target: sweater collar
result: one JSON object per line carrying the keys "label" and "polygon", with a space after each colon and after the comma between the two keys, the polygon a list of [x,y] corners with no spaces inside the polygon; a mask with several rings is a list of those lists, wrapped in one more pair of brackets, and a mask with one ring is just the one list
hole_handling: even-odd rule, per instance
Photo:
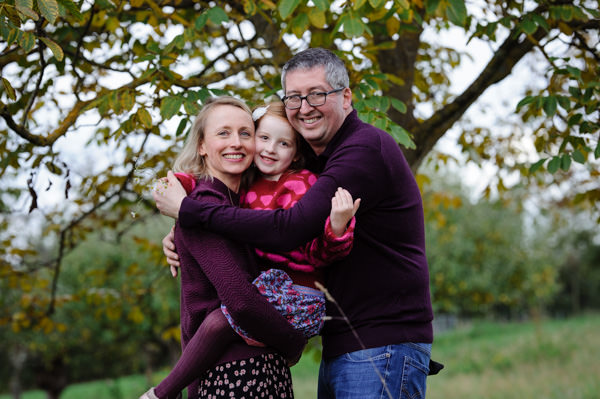
{"label": "sweater collar", "polygon": [[356,130],[356,127],[360,120],[355,109],[353,109],[350,114],[346,117],[342,125],[338,130],[326,147],[322,154],[317,157],[318,159],[322,158],[327,159],[331,155],[341,142],[343,142],[352,132]]}

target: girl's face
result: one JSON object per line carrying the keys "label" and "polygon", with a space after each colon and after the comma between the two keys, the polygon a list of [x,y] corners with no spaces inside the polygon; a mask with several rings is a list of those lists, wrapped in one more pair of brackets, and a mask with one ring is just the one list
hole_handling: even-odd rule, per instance
{"label": "girl's face", "polygon": [[205,123],[204,138],[198,149],[200,155],[204,156],[209,174],[225,183],[230,188],[237,192],[243,172],[250,166],[255,152],[254,133],[254,125],[251,115],[240,108],[230,105],[218,105],[208,115]]}
{"label": "girl's face", "polygon": [[297,159],[297,148],[296,133],[286,119],[267,114],[261,118],[257,127],[255,140],[256,146],[256,153],[254,157],[255,164],[266,179],[276,181],[290,166],[293,161]]}

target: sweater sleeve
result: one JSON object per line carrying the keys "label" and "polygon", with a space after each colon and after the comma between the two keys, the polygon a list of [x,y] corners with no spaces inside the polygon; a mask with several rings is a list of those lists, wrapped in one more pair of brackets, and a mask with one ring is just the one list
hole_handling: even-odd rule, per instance
{"label": "sweater sleeve", "polygon": [[250,282],[251,278],[247,270],[240,266],[245,260],[242,250],[238,244],[217,235],[198,229],[183,228],[179,225],[182,239],[187,250],[197,263],[191,267],[199,267],[215,288],[220,301],[226,305],[231,315],[241,327],[266,345],[274,348],[286,358],[292,358],[300,352],[306,343],[302,333],[295,329],[258,291],[254,285]]}
{"label": "sweater sleeve", "polygon": [[231,206],[208,204],[185,198],[180,206],[179,219],[186,227],[203,227],[207,229],[262,249],[275,252],[290,251],[303,245],[323,233],[323,223],[328,217],[331,207],[331,199],[338,187],[343,187],[349,191],[354,198],[361,198],[361,206],[357,213],[357,217],[378,204],[382,192],[381,187],[382,177],[388,173],[381,161],[381,154],[369,147],[359,148],[349,146],[338,150],[327,162],[326,166],[315,183],[308,191],[291,209],[263,210],[242,209]]}
{"label": "sweater sleeve", "polygon": [[352,218],[346,230],[343,235],[339,237],[334,234],[331,228],[330,219],[328,216],[325,227],[324,233],[307,244],[305,246],[302,251],[306,262],[315,267],[322,267],[330,264],[347,256],[350,252],[353,245],[355,221],[355,217]]}

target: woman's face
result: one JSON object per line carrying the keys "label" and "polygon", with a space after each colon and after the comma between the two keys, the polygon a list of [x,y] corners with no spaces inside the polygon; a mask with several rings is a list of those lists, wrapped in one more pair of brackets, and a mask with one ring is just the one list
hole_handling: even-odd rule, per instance
{"label": "woman's face", "polygon": [[255,152],[254,131],[252,116],[242,109],[232,105],[218,105],[208,114],[205,125],[204,138],[198,149],[200,155],[204,156],[209,174],[225,183],[230,188],[237,192],[242,174],[251,164]]}
{"label": "woman's face", "polygon": [[256,132],[256,153],[254,157],[255,164],[266,179],[277,181],[280,177],[290,166],[292,162],[296,159],[297,151],[297,146],[296,133],[286,119],[267,114],[260,119]]}

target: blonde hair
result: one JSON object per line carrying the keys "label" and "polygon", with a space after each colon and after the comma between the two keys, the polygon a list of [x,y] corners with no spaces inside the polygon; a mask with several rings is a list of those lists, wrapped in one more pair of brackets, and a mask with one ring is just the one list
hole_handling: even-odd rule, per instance
{"label": "blonde hair", "polygon": [[[253,108],[253,116],[255,127],[256,129],[260,121],[265,115],[268,115],[280,118],[284,120],[289,124],[289,121],[286,114],[283,102],[279,101],[275,101]],[[288,169],[290,172],[297,172],[303,169],[306,162],[306,157],[310,149],[308,144],[300,134],[292,127],[295,134],[296,150],[296,156],[297,160],[293,161]]]}
{"label": "blonde hair", "polygon": [[208,172],[207,166],[204,157],[199,154],[199,146],[203,143],[205,136],[205,128],[209,113],[217,106],[228,105],[237,107],[248,113],[249,116],[253,115],[250,109],[242,100],[229,96],[212,97],[207,100],[196,117],[190,133],[180,153],[174,161],[173,168],[174,172],[193,174],[197,178],[212,178]]}

